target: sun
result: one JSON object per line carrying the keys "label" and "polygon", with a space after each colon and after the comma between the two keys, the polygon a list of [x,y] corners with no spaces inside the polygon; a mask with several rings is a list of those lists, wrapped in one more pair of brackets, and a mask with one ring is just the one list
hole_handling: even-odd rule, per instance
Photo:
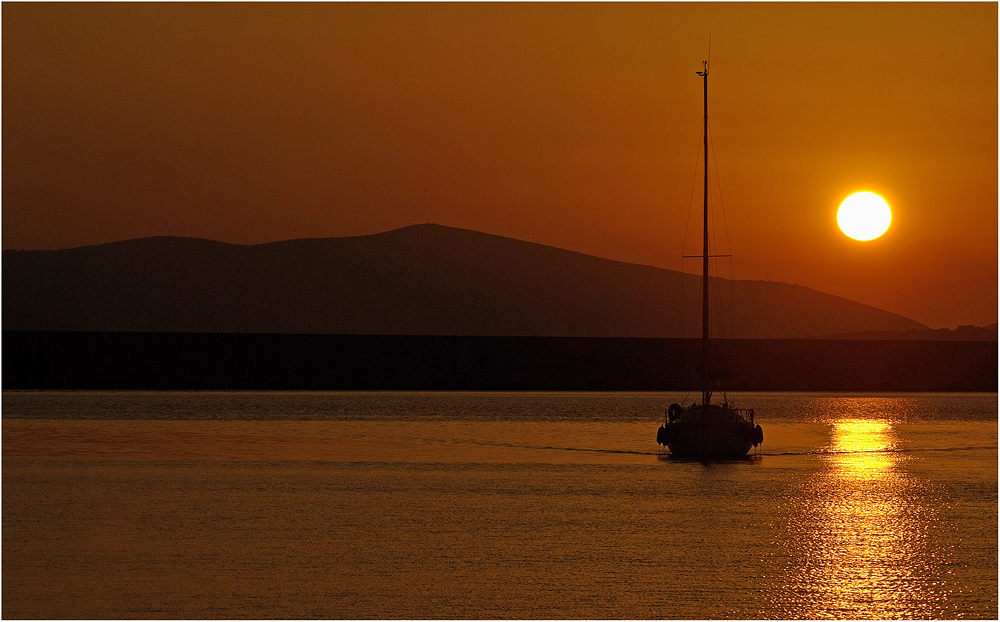
{"label": "sun", "polygon": [[889,227],[891,220],[891,211],[886,201],[876,194],[869,192],[858,192],[846,198],[840,206],[837,216],[838,223],[842,231],[851,238],[862,241],[872,240],[882,235]]}

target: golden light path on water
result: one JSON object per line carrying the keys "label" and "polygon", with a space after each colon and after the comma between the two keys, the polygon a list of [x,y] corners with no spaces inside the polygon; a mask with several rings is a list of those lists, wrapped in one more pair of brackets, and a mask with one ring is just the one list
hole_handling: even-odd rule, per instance
{"label": "golden light path on water", "polygon": [[885,420],[845,419],[831,423],[831,443],[823,458],[829,467],[819,472],[806,491],[814,496],[806,504],[810,524],[805,531],[803,565],[792,574],[798,578],[788,590],[800,597],[800,613],[807,618],[889,619],[934,617],[940,606],[934,602],[943,596],[942,585],[927,585],[929,551],[925,551],[926,533],[933,511],[914,490],[920,483],[899,467],[910,457],[898,451],[898,438],[891,423]]}

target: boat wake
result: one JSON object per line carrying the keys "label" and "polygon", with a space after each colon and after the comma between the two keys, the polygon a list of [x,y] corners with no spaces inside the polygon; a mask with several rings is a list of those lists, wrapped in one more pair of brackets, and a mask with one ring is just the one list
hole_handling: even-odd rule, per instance
{"label": "boat wake", "polygon": [[573,447],[557,445],[540,445],[511,442],[493,441],[486,441],[474,439],[439,439],[425,438],[420,440],[424,442],[433,442],[463,444],[517,449],[562,451],[632,455],[658,455],[653,451],[643,451],[623,449],[593,448],[583,447]]}
{"label": "boat wake", "polygon": [[[483,440],[467,438],[452,439],[432,438],[420,438],[420,442],[455,444],[530,450],[539,450],[645,456],[655,456],[661,459],[680,462],[703,462],[703,460],[679,458],[663,450],[653,451],[591,447],[577,447],[553,444],[537,444]],[[983,446],[971,446],[928,448],[887,448],[864,450],[839,450],[822,449],[794,451],[757,451],[748,455],[744,458],[722,460],[726,462],[748,462],[764,457],[797,456],[827,456],[881,454],[910,454],[998,450],[998,445],[985,445]]]}
{"label": "boat wake", "polygon": [[822,449],[803,451],[773,452],[761,452],[756,455],[767,456],[803,456],[818,455],[822,456],[880,454],[912,454],[946,452],[957,452],[987,450],[998,450],[998,445],[981,446],[946,447],[936,448],[888,448],[865,450],[832,450]]}

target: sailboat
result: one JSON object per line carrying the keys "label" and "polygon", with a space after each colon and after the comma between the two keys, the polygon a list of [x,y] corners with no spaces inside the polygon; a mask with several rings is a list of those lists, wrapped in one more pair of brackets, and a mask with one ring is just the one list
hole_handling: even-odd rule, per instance
{"label": "sailboat", "polygon": [[703,71],[695,72],[704,79],[704,182],[702,278],[702,360],[699,370],[702,384],[701,401],[685,407],[675,403],[669,407],[663,424],[657,431],[657,444],[668,446],[671,454],[679,458],[704,460],[719,459],[734,459],[744,457],[750,449],[763,443],[762,427],[756,423],[754,409],[742,409],[733,407],[725,396],[721,404],[712,404],[713,388],[709,326],[709,223],[708,200],[709,195],[708,164],[708,82],[709,68],[708,61],[703,61]]}

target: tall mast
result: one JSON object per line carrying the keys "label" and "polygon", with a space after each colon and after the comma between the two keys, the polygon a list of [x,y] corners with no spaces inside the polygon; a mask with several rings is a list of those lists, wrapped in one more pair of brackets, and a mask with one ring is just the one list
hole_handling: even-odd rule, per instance
{"label": "tall mast", "polygon": [[703,77],[704,91],[704,188],[703,211],[703,273],[702,306],[702,404],[707,405],[711,398],[711,391],[709,387],[709,229],[709,214],[708,210],[709,192],[708,172],[709,168],[708,155],[709,144],[708,129],[708,61],[703,61],[703,71],[696,73]]}

